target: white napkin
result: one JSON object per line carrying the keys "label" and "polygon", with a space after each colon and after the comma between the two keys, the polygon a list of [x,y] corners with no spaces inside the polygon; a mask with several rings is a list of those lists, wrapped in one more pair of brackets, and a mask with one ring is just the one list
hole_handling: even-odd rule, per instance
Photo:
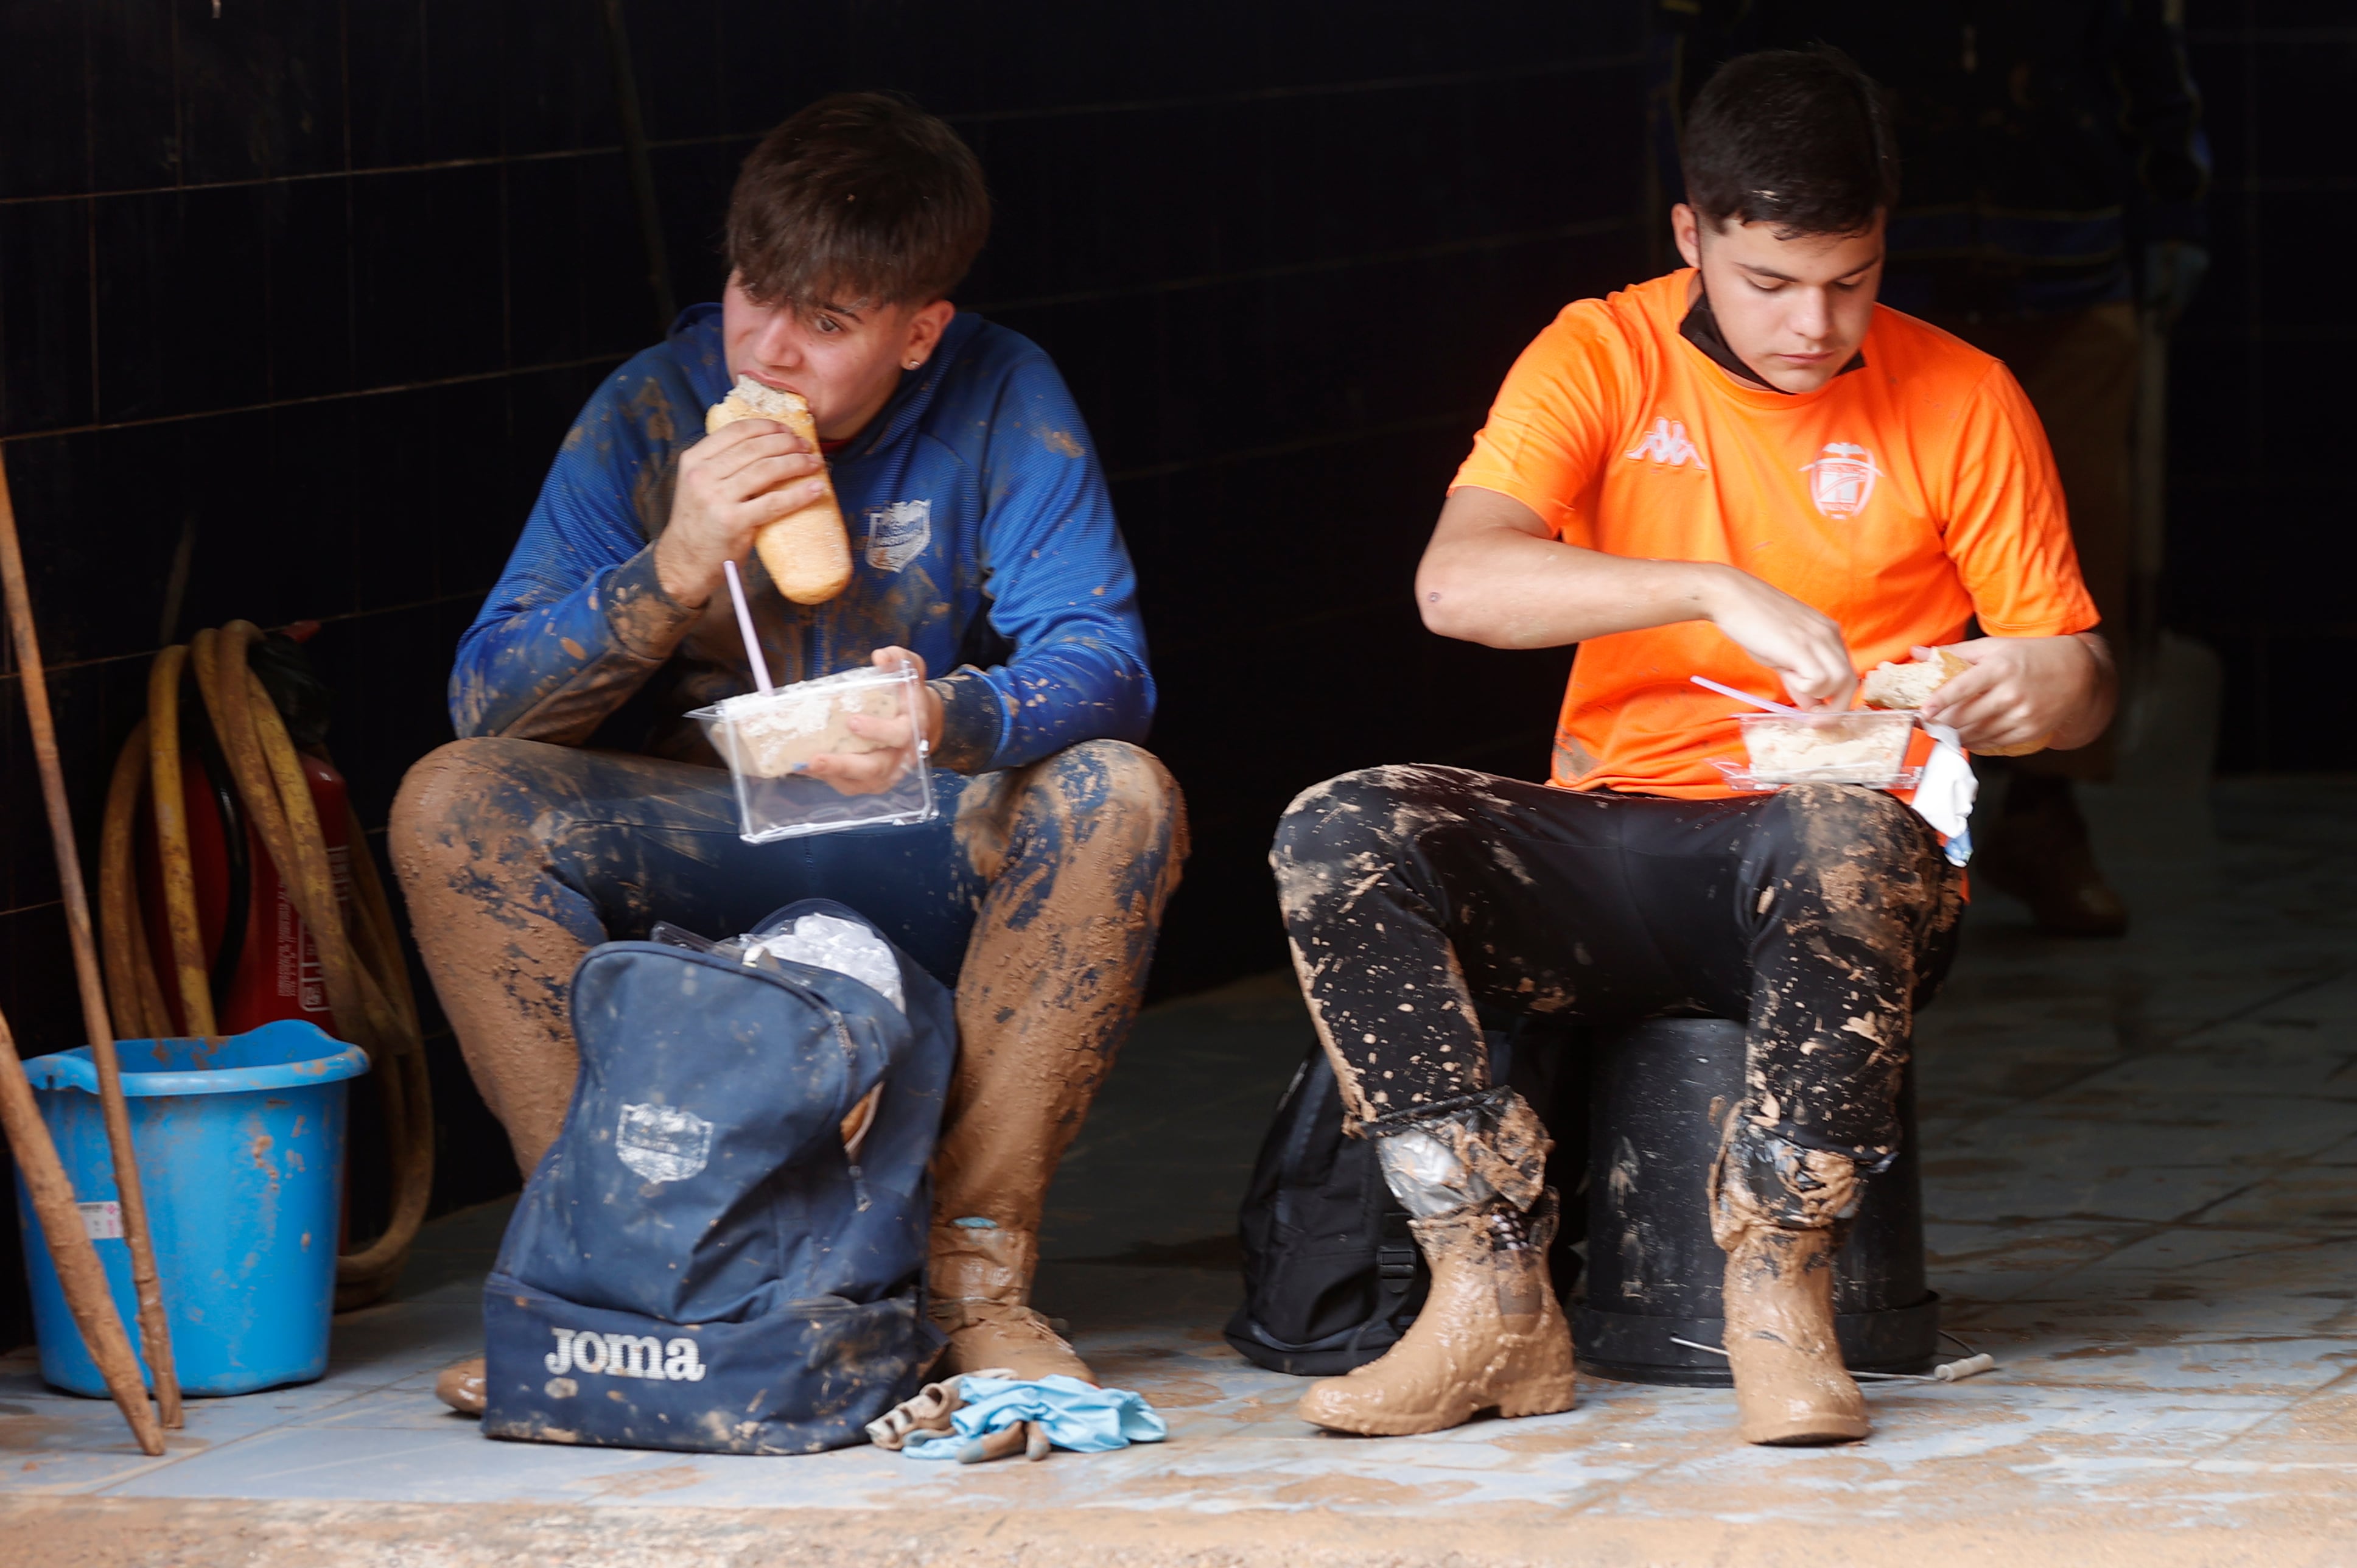
{"label": "white napkin", "polygon": [[1972,853],[1968,819],[1976,797],[1977,781],[1953,726],[1929,722],[1924,726],[1937,745],[1925,765],[1911,803],[1914,810],[1944,838],[1943,851],[1952,865],[1965,865]]}

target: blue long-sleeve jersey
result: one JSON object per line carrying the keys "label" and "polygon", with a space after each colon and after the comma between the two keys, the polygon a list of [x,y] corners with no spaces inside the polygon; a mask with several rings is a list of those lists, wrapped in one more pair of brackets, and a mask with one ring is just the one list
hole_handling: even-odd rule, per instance
{"label": "blue long-sleeve jersey", "polygon": [[[966,773],[1020,765],[1089,738],[1143,739],[1156,704],[1131,565],[1085,426],[1051,360],[1028,338],[973,316],[956,317],[924,369],[909,374],[878,416],[831,460],[832,478],[851,537],[855,572],[840,596],[813,607],[788,602],[758,567],[744,574],[771,678],[781,684],[866,665],[874,648],[903,645],[923,657],[946,703],[939,765]],[[502,576],[461,641],[449,691],[453,722],[461,736],[494,735],[714,760],[687,712],[754,684],[725,592],[696,610],[680,607],[659,588],[652,543],[668,520],[679,455],[703,435],[705,412],[728,391],[716,305],[685,310],[662,343],[636,356],[600,384],[564,441]]]}

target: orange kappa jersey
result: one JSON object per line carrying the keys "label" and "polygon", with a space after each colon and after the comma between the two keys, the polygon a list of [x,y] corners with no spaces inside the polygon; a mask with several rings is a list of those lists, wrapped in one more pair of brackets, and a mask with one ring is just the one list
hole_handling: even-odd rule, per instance
{"label": "orange kappa jersey", "polygon": [[[2098,618],[2080,578],[2059,482],[2039,418],[2001,362],[1921,321],[1878,305],[1861,350],[1866,363],[1807,394],[1745,388],[1679,335],[1694,272],[1687,268],[1608,296],[1571,303],[1517,360],[1453,485],[1497,490],[1533,509],[1564,542],[1622,556],[1728,563],[1834,618],[1860,671],[1960,637],[1973,615],[1989,636],[2054,636],[2092,629]],[[1735,703],[1690,683],[1695,673],[1781,702],[1781,683],[1709,622],[1695,621],[1590,639],[1579,648],[1558,725],[1551,781],[1571,789],[1608,788],[1701,800],[1731,794],[1711,759],[1742,757]]]}

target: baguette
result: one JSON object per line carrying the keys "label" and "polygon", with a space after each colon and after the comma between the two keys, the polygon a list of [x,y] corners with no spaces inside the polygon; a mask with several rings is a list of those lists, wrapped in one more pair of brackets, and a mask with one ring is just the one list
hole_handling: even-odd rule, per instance
{"label": "baguette", "polygon": [[[823,603],[839,595],[850,581],[852,564],[847,534],[830,479],[822,470],[826,490],[817,501],[760,528],[755,538],[756,551],[773,582],[788,600],[805,605]],[[769,418],[781,423],[818,451],[818,435],[807,402],[797,393],[772,389],[749,377],[740,376],[727,396],[707,412],[705,425],[708,435],[744,418]]]}
{"label": "baguette", "polygon": [[[1918,710],[1933,692],[1972,666],[1946,650],[1933,650],[1933,660],[1901,664],[1886,660],[1866,677],[1860,697],[1866,706],[1889,710]],[[1994,757],[2018,757],[2045,749],[2051,736],[2029,744],[2006,747],[1975,747],[1976,754]]]}

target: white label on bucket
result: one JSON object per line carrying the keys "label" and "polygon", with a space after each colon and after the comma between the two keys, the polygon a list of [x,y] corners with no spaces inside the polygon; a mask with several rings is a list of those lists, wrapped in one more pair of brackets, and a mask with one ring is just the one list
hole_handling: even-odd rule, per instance
{"label": "white label on bucket", "polygon": [[707,1163],[714,1130],[713,1122],[684,1110],[654,1104],[625,1104],[621,1110],[617,1133],[617,1154],[624,1165],[647,1181],[660,1183],[686,1179],[701,1172]]}
{"label": "white label on bucket", "polygon": [[124,1236],[119,1202],[113,1200],[78,1203],[86,1234],[90,1240],[120,1240]]}

